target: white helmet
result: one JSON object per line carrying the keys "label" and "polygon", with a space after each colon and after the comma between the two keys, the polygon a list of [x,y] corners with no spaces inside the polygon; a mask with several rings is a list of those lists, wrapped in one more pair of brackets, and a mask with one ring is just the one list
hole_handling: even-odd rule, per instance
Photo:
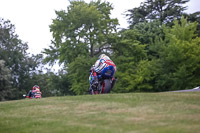
{"label": "white helmet", "polygon": [[103,58],[107,60],[111,60],[110,59],[107,55],[103,54],[101,54],[98,59],[102,59]]}
{"label": "white helmet", "polygon": [[97,58],[100,59],[102,58],[107,55],[104,54],[102,54]]}

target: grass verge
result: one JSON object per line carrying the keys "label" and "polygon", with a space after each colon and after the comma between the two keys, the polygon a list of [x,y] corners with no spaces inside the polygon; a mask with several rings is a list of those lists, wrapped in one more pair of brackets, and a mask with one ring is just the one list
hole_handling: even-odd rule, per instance
{"label": "grass verge", "polygon": [[29,99],[12,101],[0,102],[0,133],[34,133],[38,132],[45,133],[199,133],[200,129],[200,92],[177,93],[171,92],[169,93],[140,93],[118,94],[96,95],[72,96],[58,97],[54,97],[38,99]]}

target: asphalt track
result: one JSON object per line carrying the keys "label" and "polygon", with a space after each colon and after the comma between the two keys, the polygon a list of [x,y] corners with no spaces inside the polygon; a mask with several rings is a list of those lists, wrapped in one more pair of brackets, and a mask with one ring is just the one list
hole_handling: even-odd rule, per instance
{"label": "asphalt track", "polygon": [[170,91],[173,92],[193,92],[200,91],[200,86],[197,87],[192,89],[184,90]]}

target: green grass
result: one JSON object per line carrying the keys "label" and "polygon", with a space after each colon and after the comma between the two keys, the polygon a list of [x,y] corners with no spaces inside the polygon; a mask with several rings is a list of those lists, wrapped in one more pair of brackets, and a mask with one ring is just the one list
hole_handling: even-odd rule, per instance
{"label": "green grass", "polygon": [[73,96],[45,98],[41,99],[29,99],[12,101],[0,102],[0,133],[77,133],[200,133],[200,92],[180,93],[175,93],[171,92],[169,93],[142,93],[120,94],[94,95]]}

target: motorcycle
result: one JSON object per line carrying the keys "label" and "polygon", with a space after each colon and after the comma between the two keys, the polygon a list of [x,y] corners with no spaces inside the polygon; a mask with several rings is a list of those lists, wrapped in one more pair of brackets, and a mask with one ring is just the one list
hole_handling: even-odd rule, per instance
{"label": "motorcycle", "polygon": [[40,98],[38,99],[42,98],[41,94],[43,94],[38,90],[30,90],[27,95],[28,96],[24,95],[22,96],[30,99],[34,99],[33,98],[37,99]]}
{"label": "motorcycle", "polygon": [[[116,77],[112,78],[104,78],[100,76],[102,75],[98,75],[93,69],[90,69],[89,84],[90,82],[89,94],[93,95],[97,94],[101,94],[110,93],[110,92],[114,86],[116,81],[117,81],[117,78]],[[96,81],[98,81],[97,83],[93,83]],[[96,78],[98,79],[95,79]]]}

